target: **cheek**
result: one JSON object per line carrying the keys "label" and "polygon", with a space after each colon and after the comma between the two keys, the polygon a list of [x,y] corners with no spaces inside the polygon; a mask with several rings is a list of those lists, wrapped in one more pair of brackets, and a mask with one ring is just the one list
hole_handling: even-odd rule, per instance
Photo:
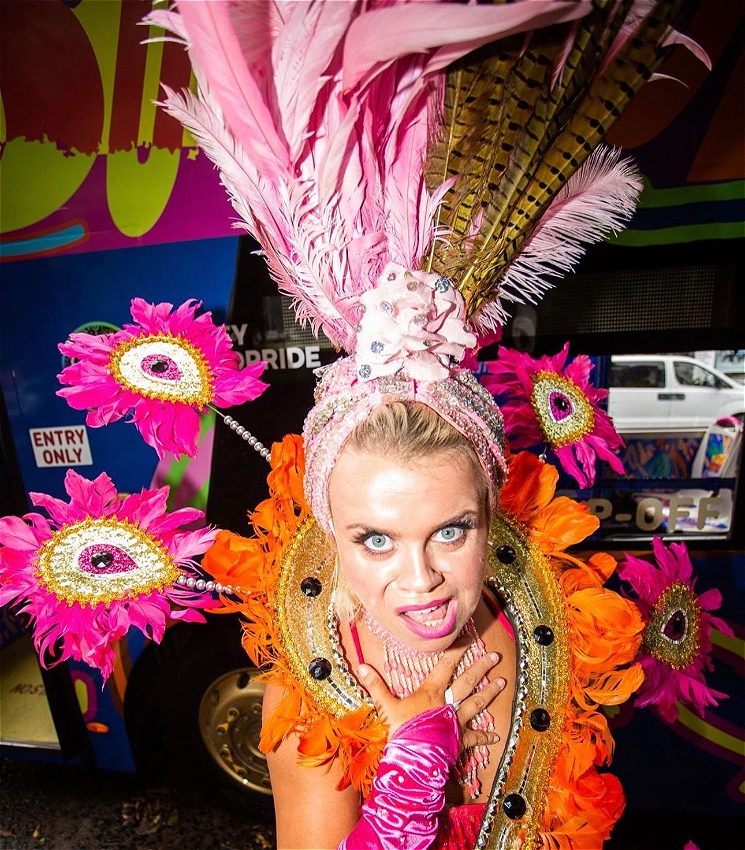
{"label": "cheek", "polygon": [[339,547],[340,569],[350,587],[361,601],[365,602],[383,594],[389,581],[384,568],[377,564],[371,562],[359,554],[356,548],[349,548]]}
{"label": "cheek", "polygon": [[479,544],[469,553],[453,572],[458,581],[462,584],[465,592],[471,591],[480,594],[482,586],[486,578],[487,566],[487,561],[485,545]]}
{"label": "cheek", "polygon": [[456,575],[462,580],[477,581],[483,579],[486,573],[486,547],[487,543],[486,536],[478,535],[475,539],[467,544],[451,563],[451,572]]}
{"label": "cheek", "polygon": [[473,562],[471,566],[460,574],[459,581],[462,582],[465,588],[477,594],[481,592],[481,589],[486,577],[485,563]]}

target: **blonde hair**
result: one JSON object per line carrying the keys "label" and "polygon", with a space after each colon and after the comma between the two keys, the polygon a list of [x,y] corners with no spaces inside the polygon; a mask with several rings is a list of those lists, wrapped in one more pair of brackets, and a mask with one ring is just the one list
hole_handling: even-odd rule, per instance
{"label": "blonde hair", "polygon": [[446,451],[461,455],[468,461],[474,475],[474,480],[482,496],[486,497],[489,491],[488,479],[475,451],[468,440],[448,422],[426,405],[411,401],[400,401],[379,406],[353,430],[346,444],[360,452],[385,454],[403,461],[418,461]]}
{"label": "blonde hair", "polygon": [[[362,453],[379,454],[396,459],[404,463],[415,461],[420,463],[433,456],[444,453],[450,453],[465,460],[470,467],[479,496],[491,518],[493,506],[489,497],[489,482],[478,456],[468,440],[448,422],[426,405],[411,401],[399,401],[379,406],[354,429],[344,446]],[[337,557],[334,601],[336,612],[340,619],[352,619],[360,604],[338,562]]]}

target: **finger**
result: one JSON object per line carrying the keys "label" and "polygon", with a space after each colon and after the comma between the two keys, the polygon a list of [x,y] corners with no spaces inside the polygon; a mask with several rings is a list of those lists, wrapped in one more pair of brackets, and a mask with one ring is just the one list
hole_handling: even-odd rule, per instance
{"label": "finger", "polygon": [[497,652],[491,652],[478,659],[473,665],[464,671],[454,680],[452,685],[454,696],[461,699],[465,698],[473,691],[477,684],[481,681],[488,675],[489,671],[497,665],[502,658]]}
{"label": "finger", "polygon": [[495,730],[476,730],[466,727],[462,732],[462,747],[466,748],[478,746],[489,746],[498,743],[501,739],[500,735]]}
{"label": "finger", "polygon": [[504,690],[506,683],[504,678],[499,677],[482,688],[476,691],[461,701],[458,710],[458,716],[461,723],[465,725],[474,717],[489,706],[499,693]]}
{"label": "finger", "polygon": [[425,681],[426,684],[433,689],[443,693],[452,680],[459,663],[468,647],[454,644],[444,652],[443,656],[437,663]]}
{"label": "finger", "polygon": [[393,697],[384,679],[373,667],[368,664],[361,664],[357,669],[357,676],[362,684],[368,692],[376,708],[379,712],[386,706]]}
{"label": "finger", "polygon": [[368,664],[362,664],[357,669],[357,674],[360,681],[367,690],[372,700],[379,717],[388,727],[389,735],[393,735],[402,725],[416,716],[428,710],[442,705],[443,699],[443,692],[430,690],[421,687],[407,697],[399,698],[391,692],[382,676],[372,667]]}

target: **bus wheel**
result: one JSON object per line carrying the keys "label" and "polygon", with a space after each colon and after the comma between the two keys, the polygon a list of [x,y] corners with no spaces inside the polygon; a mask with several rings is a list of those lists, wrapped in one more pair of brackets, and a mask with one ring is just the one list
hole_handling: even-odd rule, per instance
{"label": "bus wheel", "polygon": [[258,747],[264,685],[257,680],[258,672],[241,646],[241,629],[238,620],[230,616],[213,616],[205,624],[181,623],[168,629],[160,645],[150,645],[136,664],[128,685],[125,708],[138,771],[160,782],[217,793],[222,799],[259,817],[270,816],[274,811],[266,758]]}
{"label": "bus wheel", "polygon": [[256,669],[244,667],[230,670],[217,676],[204,690],[199,707],[199,730],[203,744],[208,755],[227,775],[231,780],[242,785],[250,792],[262,795],[270,795],[271,791],[265,756],[258,748],[261,726],[262,701],[264,686],[256,680]]}

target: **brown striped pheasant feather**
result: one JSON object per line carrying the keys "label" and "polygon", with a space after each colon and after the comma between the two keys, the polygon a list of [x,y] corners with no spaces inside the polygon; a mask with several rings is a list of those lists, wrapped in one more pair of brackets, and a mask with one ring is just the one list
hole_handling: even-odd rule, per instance
{"label": "brown striped pheasant feather", "polygon": [[[617,153],[598,150],[584,169],[592,174],[572,177],[596,149],[613,123],[662,60],[675,23],[686,7],[686,0],[594,0],[593,11],[578,22],[531,33],[527,42],[521,35],[455,64],[447,74],[444,108],[444,130],[429,146],[426,177],[431,188],[450,178],[455,181],[445,197],[436,223],[439,235],[427,259],[427,269],[448,276],[465,296],[470,314],[481,327],[495,327],[505,320],[503,301],[535,300],[549,285],[545,276],[568,272],[583,253],[582,243],[597,241],[630,217],[641,185],[628,163],[620,162]],[[560,232],[538,236],[544,220],[552,223]],[[587,200],[594,187],[596,198]]]}

